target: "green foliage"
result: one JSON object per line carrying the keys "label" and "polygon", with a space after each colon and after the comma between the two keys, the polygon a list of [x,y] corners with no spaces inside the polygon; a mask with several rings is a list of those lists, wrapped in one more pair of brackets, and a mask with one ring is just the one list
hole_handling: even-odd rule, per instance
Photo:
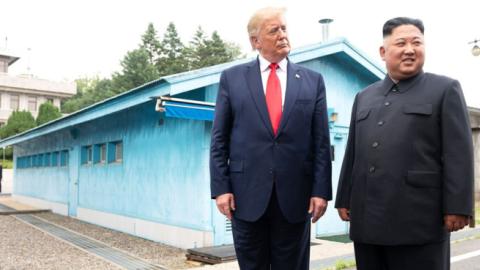
{"label": "green foliage", "polygon": [[181,41],[178,35],[175,25],[171,22],[168,26],[165,33],[162,41],[160,44],[160,56],[157,62],[156,61],[156,66],[161,76],[173,74],[181,72],[188,70],[188,61],[186,57],[186,49],[184,45]]}
{"label": "green foliage", "polygon": [[[5,153],[5,159],[1,162],[3,170],[4,169],[12,169],[13,167],[13,161],[10,159],[12,158],[8,159],[7,160],[7,156]],[[0,154],[1,155],[0,158],[3,158],[3,153],[1,149]],[[12,148],[10,147],[8,148],[7,149],[8,152],[8,149],[10,149],[10,153]]]}
{"label": "green foliage", "polygon": [[65,100],[62,105],[62,113],[71,113],[88,106],[99,101],[103,100],[116,94],[113,90],[112,83],[112,79],[101,79],[97,77],[92,78],[81,78],[76,80],[77,88],[77,94],[69,99]]}
{"label": "green foliage", "polygon": [[149,23],[146,31],[141,37],[141,41],[138,48],[128,52],[121,61],[121,70],[113,73],[111,79],[106,78],[102,79],[97,77],[91,78],[81,78],[76,80],[77,86],[77,94],[62,103],[62,113],[71,113],[95,103],[164,76],[231,61],[240,57],[241,53],[237,45],[223,41],[215,30],[209,39],[200,26],[187,47],[182,43],[174,23],[170,22],[161,41],[157,37],[157,32],[153,24]]}
{"label": "green foliage", "polygon": [[154,65],[149,62],[150,57],[150,53],[144,48],[140,48],[129,52],[127,54],[121,62],[122,70],[123,71],[114,73],[112,80],[113,82],[113,88],[115,93],[120,93],[130,89],[132,89],[145,83],[159,78],[159,73]]}
{"label": "green foliage", "polygon": [[153,65],[158,61],[159,53],[161,46],[160,42],[157,37],[157,32],[154,27],[152,23],[149,23],[147,30],[142,36],[142,42],[140,46],[140,48],[145,49],[148,54],[148,62]]}
{"label": "green foliage", "polygon": [[14,111],[7,120],[7,124],[0,129],[0,138],[6,138],[17,134],[23,132],[36,126],[35,120],[31,113],[27,111]]}
{"label": "green foliage", "polygon": [[61,117],[62,115],[57,107],[55,106],[50,102],[46,102],[42,104],[41,104],[39,108],[39,112],[36,121],[37,126],[41,125],[48,122]]}
{"label": "green foliage", "polygon": [[202,28],[199,26],[187,50],[187,56],[190,62],[191,70],[214,65],[231,61],[238,58],[241,53],[240,48],[236,45],[224,42],[216,31],[213,32],[210,38],[207,38]]}

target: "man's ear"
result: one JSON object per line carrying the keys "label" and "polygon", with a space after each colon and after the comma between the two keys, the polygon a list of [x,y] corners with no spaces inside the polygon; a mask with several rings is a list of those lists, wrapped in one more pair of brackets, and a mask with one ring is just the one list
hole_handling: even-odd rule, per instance
{"label": "man's ear", "polygon": [[251,36],[250,38],[250,42],[253,50],[254,48],[254,50],[258,49],[259,43],[259,41],[257,37],[255,36]]}
{"label": "man's ear", "polygon": [[382,46],[380,46],[379,51],[380,55],[382,60],[385,61],[385,48],[382,44]]}

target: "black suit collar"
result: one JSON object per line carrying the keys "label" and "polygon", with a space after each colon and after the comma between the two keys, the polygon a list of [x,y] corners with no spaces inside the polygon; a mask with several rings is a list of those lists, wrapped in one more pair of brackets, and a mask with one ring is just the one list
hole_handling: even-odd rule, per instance
{"label": "black suit collar", "polygon": [[425,72],[421,71],[419,73],[409,78],[402,80],[395,84],[395,82],[387,75],[383,81],[382,86],[383,92],[384,90],[384,95],[387,95],[394,87],[396,88],[398,92],[403,93],[409,90],[410,89],[423,77],[424,73]]}

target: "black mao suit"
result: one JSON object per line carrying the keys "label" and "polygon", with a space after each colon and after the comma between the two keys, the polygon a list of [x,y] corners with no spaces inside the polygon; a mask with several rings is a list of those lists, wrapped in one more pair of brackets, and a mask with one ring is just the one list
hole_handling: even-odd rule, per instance
{"label": "black mao suit", "polygon": [[468,115],[462,91],[458,81],[442,76],[421,72],[415,76],[399,82],[396,86],[388,76],[383,80],[369,86],[357,95],[353,107],[347,149],[342,168],[335,206],[337,208],[349,208],[351,221],[350,234],[352,240],[357,243],[392,246],[403,245],[422,245],[441,242],[449,239],[449,234],[444,227],[443,216],[449,214],[472,215],[473,165],[473,147]]}

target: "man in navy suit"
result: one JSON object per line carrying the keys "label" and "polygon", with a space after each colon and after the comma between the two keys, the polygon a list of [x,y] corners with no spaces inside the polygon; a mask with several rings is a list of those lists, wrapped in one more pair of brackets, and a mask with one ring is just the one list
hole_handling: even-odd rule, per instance
{"label": "man in navy suit", "polygon": [[292,270],[309,268],[310,218],[314,223],[323,215],[331,198],[331,167],[329,134],[326,103],[325,86],[321,75],[290,62],[287,56],[290,50],[283,8],[265,8],[256,12],[249,21],[248,31],[252,47],[259,52],[258,58],[251,62],[232,67],[224,71],[221,76],[212,133],[210,165],[211,177],[211,196],[215,199],[219,211],[232,221],[234,243],[240,269],[279,269]]}

